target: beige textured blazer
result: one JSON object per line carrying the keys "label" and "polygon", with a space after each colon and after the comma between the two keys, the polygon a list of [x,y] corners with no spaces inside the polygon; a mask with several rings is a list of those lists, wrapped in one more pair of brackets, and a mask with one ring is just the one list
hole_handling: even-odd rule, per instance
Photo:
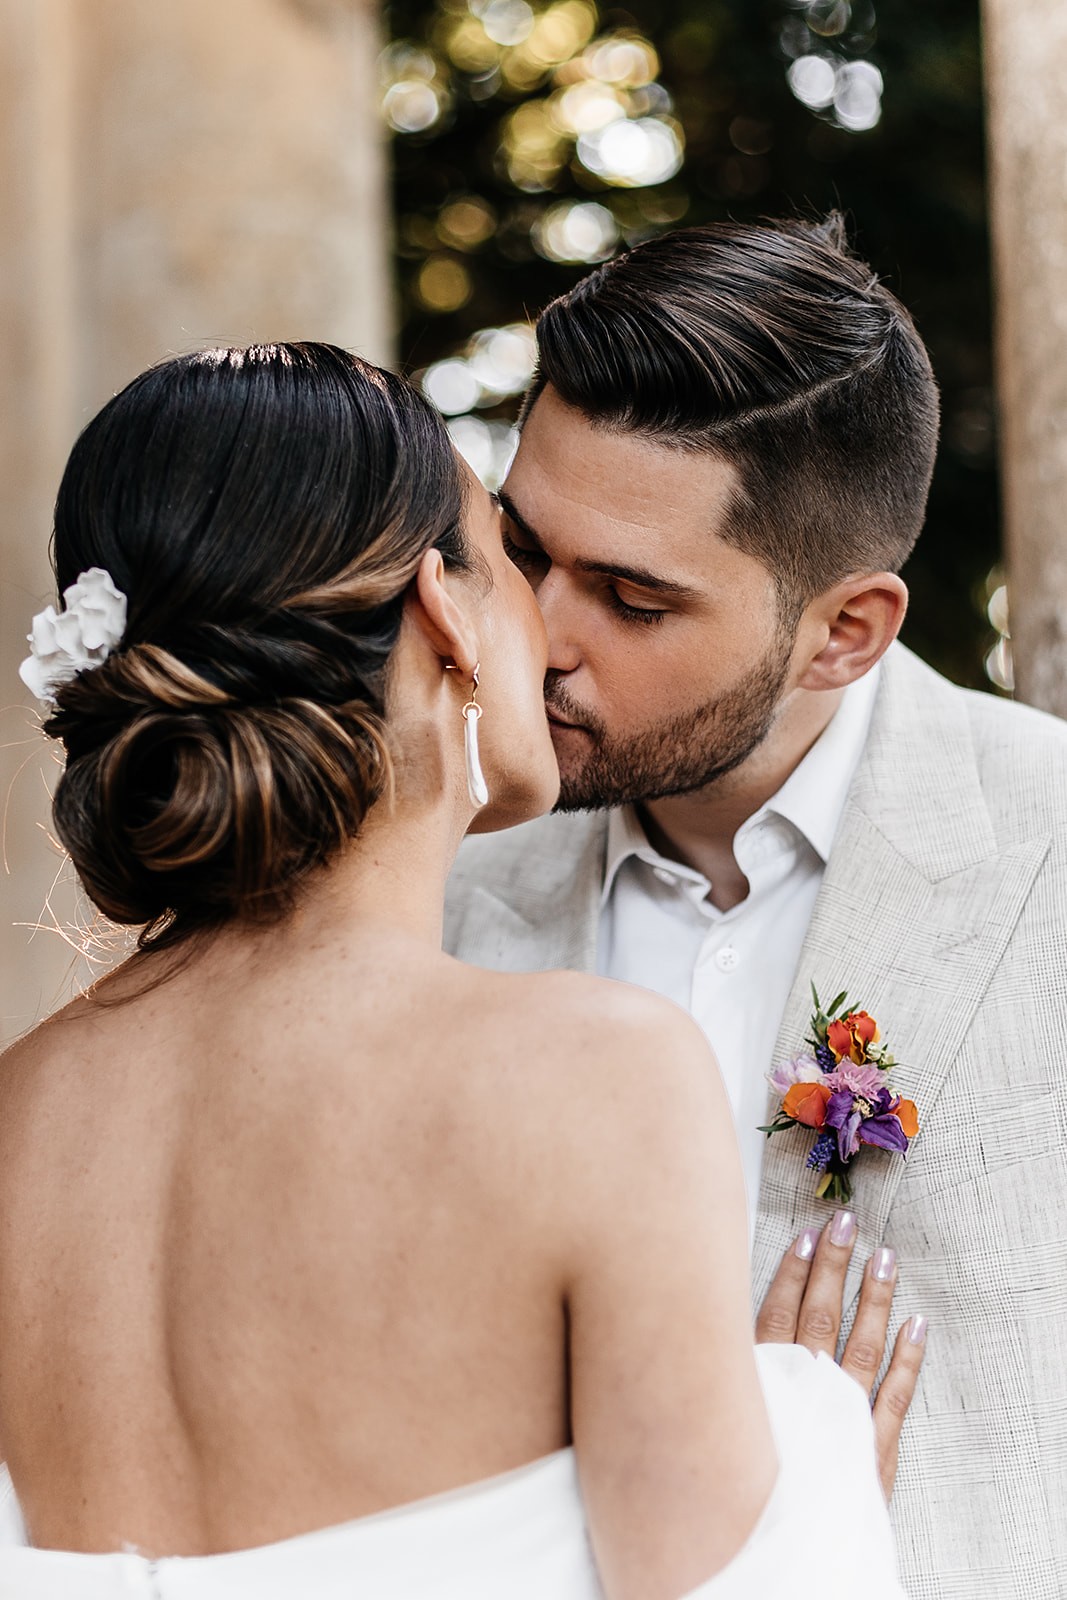
{"label": "beige textured blazer", "polygon": [[[857,1164],[854,1203],[861,1226],[848,1298],[853,1306],[862,1262],[882,1240],[896,1247],[900,1260],[898,1317],[920,1309],[931,1318],[927,1362],[905,1433],[894,1511],[905,1584],[917,1600],[1064,1600],[1067,1595],[1067,723],[951,685],[898,644],[887,654],[866,751],[853,783],[787,1004],[775,1060],[794,1055],[806,1034],[811,980],[825,996],[845,989],[877,1017],[900,1062],[895,1085],[918,1104],[922,1127],[907,1161],[869,1150]],[[593,969],[606,836],[605,814],[545,818],[503,834],[471,838],[463,847],[450,886],[445,945],[465,961],[503,970]],[[800,1132],[771,1140],[765,1153],[753,1262],[755,1296],[761,1298],[781,1253],[802,1226],[827,1219],[803,1165],[808,1141]],[[823,1499],[832,1538],[834,1439],[812,1439],[813,1515]]]}

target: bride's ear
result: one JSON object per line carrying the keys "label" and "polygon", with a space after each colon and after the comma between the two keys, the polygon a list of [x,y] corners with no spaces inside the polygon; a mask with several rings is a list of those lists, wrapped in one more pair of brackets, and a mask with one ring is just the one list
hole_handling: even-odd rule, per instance
{"label": "bride's ear", "polygon": [[440,551],[432,548],[424,553],[409,593],[407,606],[410,619],[431,648],[443,661],[455,665],[465,678],[472,674],[479,660],[476,632],[462,601],[457,598],[455,582],[446,571]]}

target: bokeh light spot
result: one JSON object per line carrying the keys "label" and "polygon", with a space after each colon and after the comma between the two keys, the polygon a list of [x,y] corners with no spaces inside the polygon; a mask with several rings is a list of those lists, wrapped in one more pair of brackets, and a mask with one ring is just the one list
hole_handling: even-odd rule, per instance
{"label": "bokeh light spot", "polygon": [[534,28],[535,20],[533,9],[525,0],[471,0],[470,9],[480,22],[489,39],[502,46],[513,46],[521,43],[529,37]]}
{"label": "bokeh light spot", "polygon": [[481,22],[471,15],[460,19],[456,25],[446,36],[446,48],[451,59],[461,70],[475,74],[491,71],[499,62],[502,48],[489,38]]}
{"label": "bokeh light spot", "polygon": [[464,250],[473,250],[490,238],[495,230],[496,218],[494,210],[483,200],[475,195],[456,199],[445,206],[439,215],[437,227],[438,234],[447,243]]}
{"label": "bokeh light spot", "polygon": [[608,259],[620,239],[620,229],[613,214],[607,207],[595,202],[563,202],[549,208],[536,226],[534,232],[535,248],[548,259],[562,263],[593,263]]}
{"label": "bokeh light spot", "polygon": [[659,70],[659,58],[654,48],[645,38],[616,36],[596,42],[586,53],[586,61],[592,76],[602,81],[630,87],[642,86],[655,79]]}
{"label": "bokeh light spot", "polygon": [[823,109],[829,107],[834,101],[837,74],[833,64],[824,57],[808,53],[795,59],[787,70],[787,80],[794,96],[810,109]]}
{"label": "bokeh light spot", "polygon": [[441,115],[442,104],[433,86],[424,80],[402,80],[390,86],[383,97],[383,110],[389,124],[396,132],[409,133],[422,132],[434,125]]}
{"label": "bokeh light spot", "polygon": [[429,310],[441,313],[457,310],[467,303],[472,293],[472,285],[469,273],[462,263],[448,256],[436,255],[429,257],[420,269],[416,281],[416,291],[423,305]]}
{"label": "bokeh light spot", "polygon": [[405,41],[396,41],[381,52],[379,60],[379,67],[382,84],[386,86],[404,79],[431,81],[437,76],[437,65],[431,53]]}
{"label": "bokeh light spot", "polygon": [[1009,594],[1001,567],[994,567],[987,576],[986,585],[987,602],[986,609],[988,620],[997,637],[995,642],[984,658],[984,667],[987,678],[998,688],[1007,693],[1013,692],[1015,684],[1014,665],[1010,626]]}
{"label": "bokeh light spot", "polygon": [[481,386],[466,361],[458,358],[450,358],[432,364],[422,376],[421,385],[424,393],[441,412],[449,416],[467,412],[481,400]]}
{"label": "bokeh light spot", "polygon": [[1010,637],[1009,615],[1008,608],[1008,593],[1006,584],[1001,583],[993,591],[987,605],[987,613],[990,624],[999,634]]}
{"label": "bokeh light spot", "polygon": [[536,344],[533,329],[525,322],[481,330],[473,336],[468,345],[468,364],[487,397],[494,399],[521,393],[527,386],[532,376],[536,360]]}
{"label": "bokeh light spot", "polygon": [[586,44],[595,30],[596,18],[592,8],[578,0],[563,0],[563,3],[552,6],[538,17],[526,46],[528,53],[536,60],[546,65],[556,65],[567,61]]}
{"label": "bokeh light spot", "polygon": [[763,155],[772,149],[774,141],[774,125],[766,120],[737,116],[731,122],[728,129],[728,136],[733,147],[745,155]]}
{"label": "bokeh light spot", "polygon": [[872,63],[863,59],[844,63],[837,69],[833,102],[835,114],[840,125],[850,131],[866,131],[876,126],[880,119],[883,88],[883,79],[880,70]]}
{"label": "bokeh light spot", "polygon": [[518,431],[512,424],[493,421],[489,422],[471,415],[453,418],[448,424],[448,430],[456,448],[488,490],[495,491],[504,479],[518,443]]}
{"label": "bokeh light spot", "polygon": [[587,81],[570,85],[550,101],[551,115],[556,126],[570,135],[592,132],[626,116],[626,109],[616,92],[606,85],[595,81]]}
{"label": "bokeh light spot", "polygon": [[1001,636],[987,654],[984,664],[986,675],[996,687],[1008,693],[1014,691],[1014,667],[1011,643],[1009,639]]}
{"label": "bokeh light spot", "polygon": [[848,31],[852,18],[852,8],[849,0],[809,0],[806,19],[808,28],[814,33],[822,37],[836,37]]}
{"label": "bokeh light spot", "polygon": [[502,145],[509,176],[516,186],[528,191],[536,191],[550,187],[565,161],[565,141],[553,125],[546,101],[534,100],[518,107],[504,121]]}
{"label": "bokeh light spot", "polygon": [[624,187],[634,187],[657,184],[673,176],[682,166],[683,150],[680,134],[672,125],[654,118],[643,118],[638,120],[614,122],[601,129],[579,136],[577,150],[578,158],[586,168],[607,183]]}

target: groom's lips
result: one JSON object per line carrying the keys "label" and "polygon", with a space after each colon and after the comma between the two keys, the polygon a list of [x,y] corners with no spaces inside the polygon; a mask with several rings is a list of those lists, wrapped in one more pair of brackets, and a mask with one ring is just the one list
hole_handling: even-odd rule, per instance
{"label": "groom's lips", "polygon": [[546,714],[550,723],[554,726],[567,729],[574,731],[584,731],[581,725],[570,722],[564,719],[554,712],[551,707],[546,706]]}

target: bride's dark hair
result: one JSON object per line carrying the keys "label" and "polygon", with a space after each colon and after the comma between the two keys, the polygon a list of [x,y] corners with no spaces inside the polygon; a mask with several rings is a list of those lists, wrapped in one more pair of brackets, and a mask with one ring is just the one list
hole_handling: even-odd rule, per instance
{"label": "bride's dark hair", "polygon": [[54,823],[91,898],[110,920],[140,927],[141,948],[162,946],[233,917],[271,920],[290,908],[302,879],[352,838],[392,777],[383,716],[388,665],[398,636],[405,592],[427,548],[436,547],[452,569],[471,566],[461,533],[463,484],[446,431],[436,414],[405,381],[328,344],[301,343],[206,351],[169,361],[138,377],[100,412],[77,440],[62,480],[56,507],[54,557],[60,591],[90,567],[104,567],[128,598],[127,629],[115,654],[61,688],[45,731],[64,742],[68,758],[54,798]]}

